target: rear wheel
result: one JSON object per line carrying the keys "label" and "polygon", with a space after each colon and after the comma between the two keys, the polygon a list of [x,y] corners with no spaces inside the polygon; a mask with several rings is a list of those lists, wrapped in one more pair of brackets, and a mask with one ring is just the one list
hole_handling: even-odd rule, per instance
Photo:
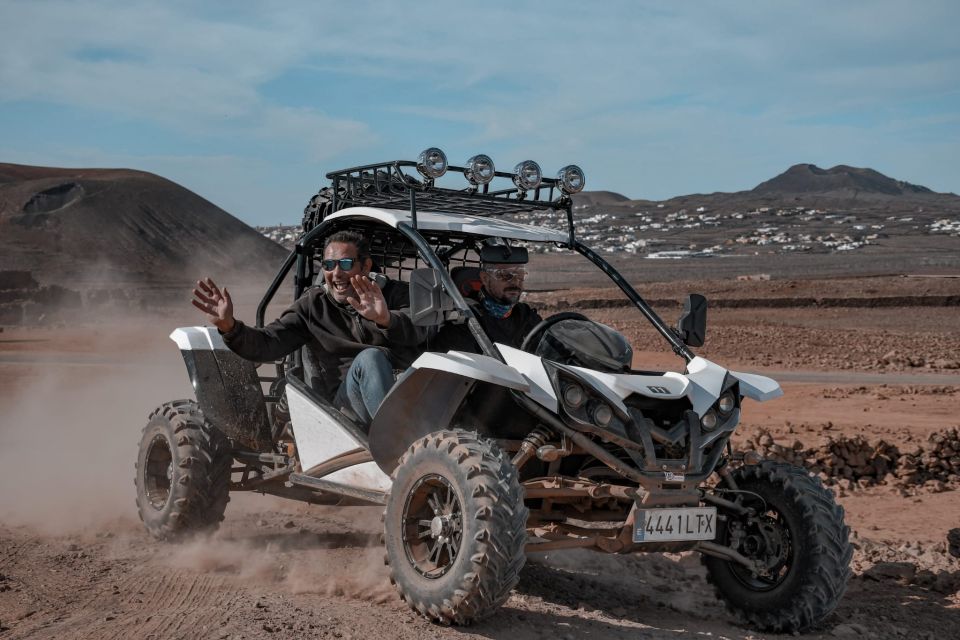
{"label": "rear wheel", "polygon": [[222,433],[206,421],[195,402],[187,400],[178,400],[161,406],[152,413],[142,433],[136,469],[137,506],[141,520],[152,535],[160,539],[174,539],[187,534],[215,530],[222,519],[229,497],[230,472],[232,460],[228,441]]}
{"label": "rear wheel", "polygon": [[739,563],[708,556],[704,556],[709,581],[715,586],[717,594],[742,621],[763,631],[784,632],[803,632],[820,623],[835,609],[845,591],[851,572],[852,547],[848,540],[849,528],[845,525],[843,508],[835,503],[833,494],[802,468],[766,460],[759,465],[742,467],[733,472],[743,504],[755,510],[752,516],[728,515],[719,528],[717,541],[765,567],[762,573],[754,573]]}
{"label": "rear wheel", "polygon": [[527,511],[515,466],[497,446],[474,433],[462,431],[439,431],[414,443],[402,457],[393,475],[393,485],[384,515],[386,556],[393,582],[402,598],[414,609],[432,621],[444,624],[467,624],[493,613],[507,598],[518,580],[525,558]]}

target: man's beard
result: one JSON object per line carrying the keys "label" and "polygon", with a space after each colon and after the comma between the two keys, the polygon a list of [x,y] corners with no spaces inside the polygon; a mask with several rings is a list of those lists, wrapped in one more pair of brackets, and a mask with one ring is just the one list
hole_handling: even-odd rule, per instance
{"label": "man's beard", "polygon": [[522,294],[522,290],[518,288],[508,288],[503,291],[503,295],[499,297],[491,296],[497,303],[507,305],[515,305],[519,300]]}

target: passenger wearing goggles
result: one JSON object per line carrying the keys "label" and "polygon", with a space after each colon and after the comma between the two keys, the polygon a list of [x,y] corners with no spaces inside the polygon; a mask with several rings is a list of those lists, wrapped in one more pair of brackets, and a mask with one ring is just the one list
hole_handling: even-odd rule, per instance
{"label": "passenger wearing goggles", "polygon": [[[526,303],[520,302],[527,273],[528,253],[525,248],[499,244],[484,246],[480,252],[481,264],[479,275],[480,289],[475,300],[471,300],[471,307],[491,341],[519,347],[527,333],[542,320],[539,314]],[[479,352],[479,348],[465,324],[449,324],[442,327],[431,344],[431,350],[445,352],[451,350]]]}
{"label": "passenger wearing goggles", "polygon": [[234,318],[232,298],[226,288],[220,289],[210,278],[197,282],[192,303],[218,328],[227,346],[241,357],[258,362],[276,360],[304,346],[308,347],[304,360],[320,369],[315,380],[306,380],[317,391],[364,425],[368,425],[384,397],[394,383],[394,370],[406,368],[421,351],[418,347],[427,337],[426,329],[414,326],[408,313],[409,293],[407,283],[386,279],[382,289],[371,276],[372,261],[367,240],[357,232],[339,231],[326,240],[321,267],[323,286],[309,289],[276,320],[261,329],[250,327]]}

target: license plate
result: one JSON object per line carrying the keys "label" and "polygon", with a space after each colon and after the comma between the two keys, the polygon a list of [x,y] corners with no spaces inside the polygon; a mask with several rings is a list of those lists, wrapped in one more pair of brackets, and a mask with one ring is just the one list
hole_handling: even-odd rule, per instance
{"label": "license plate", "polygon": [[670,508],[638,510],[633,537],[634,543],[651,542],[699,540],[713,540],[716,533],[716,507],[701,507],[697,508]]}

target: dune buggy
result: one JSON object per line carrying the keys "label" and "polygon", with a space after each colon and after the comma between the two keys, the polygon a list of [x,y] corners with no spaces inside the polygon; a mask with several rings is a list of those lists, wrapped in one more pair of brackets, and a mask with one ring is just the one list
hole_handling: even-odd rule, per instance
{"label": "dune buggy", "polygon": [[[473,158],[463,167],[447,166],[442,153],[433,149],[418,161],[397,161],[336,171],[305,211],[304,232],[257,308],[257,325],[262,327],[267,306],[292,270],[296,296],[315,284],[324,237],[346,228],[368,237],[380,274],[408,283],[413,321],[426,326],[464,322],[477,343],[477,353],[425,351],[399,378],[367,428],[352,421],[318,392],[316,362],[307,346],[276,363],[267,376],[228,350],[214,328],[177,328],[171,336],[182,352],[197,398],[165,403],[152,413],[142,435],[136,477],[138,510],[147,529],[158,538],[171,539],[218,527],[231,491],[255,491],[313,503],[384,505],[384,541],[392,580],[402,598],[425,617],[443,624],[466,624],[491,614],[508,598],[529,553],[582,547],[609,553],[698,551],[718,595],[741,620],[764,631],[802,631],[818,624],[838,605],[850,575],[851,548],[843,512],[827,489],[803,469],[734,451],[730,443],[744,400],[766,401],[782,394],[777,382],[759,375],[730,371],[691,352],[704,340],[706,303],[702,296],[688,296],[677,330],[665,324],[615,268],[575,237],[571,194],[583,187],[583,172],[568,166],[554,179],[543,179],[535,163],[521,163],[513,173],[495,171],[488,157]],[[552,315],[531,331],[519,348],[491,342],[470,307],[481,248],[490,241],[533,251],[543,248],[576,252],[607,274],[685,363],[684,372],[634,370],[632,348],[621,334],[574,312]],[[443,172],[469,180],[465,189],[437,184]],[[555,228],[517,223],[530,218],[559,221]]]}

